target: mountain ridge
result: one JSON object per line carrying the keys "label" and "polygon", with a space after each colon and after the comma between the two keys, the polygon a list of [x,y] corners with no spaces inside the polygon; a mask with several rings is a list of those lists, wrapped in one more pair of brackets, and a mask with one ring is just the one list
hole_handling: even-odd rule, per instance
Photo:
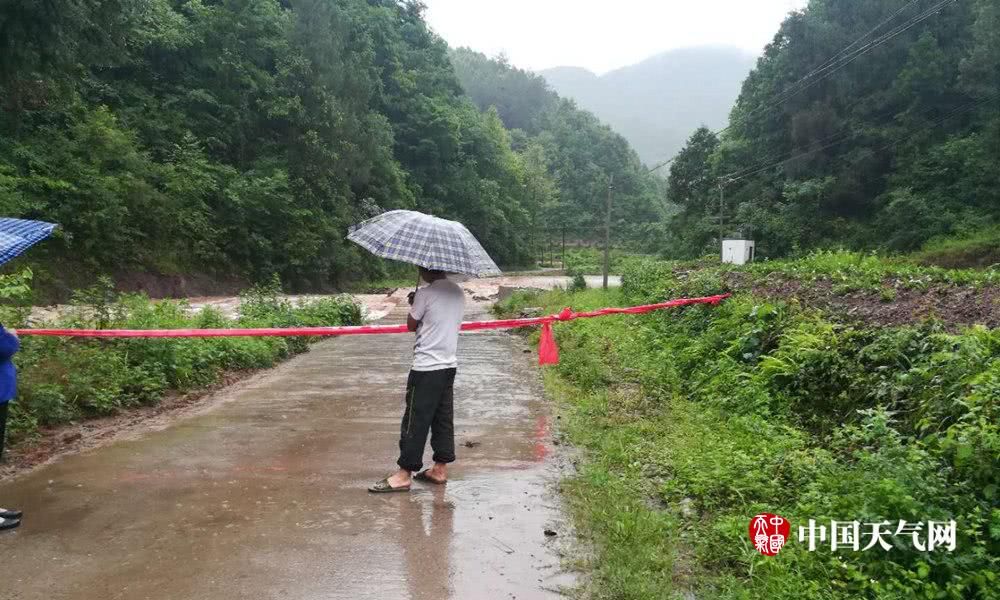
{"label": "mountain ridge", "polygon": [[691,133],[702,124],[715,129],[723,127],[744,80],[757,60],[754,56],[739,48],[727,46],[699,46],[666,51],[649,57],[637,63],[618,68],[599,75],[583,67],[573,66],[560,66],[538,72],[553,90],[594,114],[628,139],[644,162],[651,165],[670,157],[680,150]]}

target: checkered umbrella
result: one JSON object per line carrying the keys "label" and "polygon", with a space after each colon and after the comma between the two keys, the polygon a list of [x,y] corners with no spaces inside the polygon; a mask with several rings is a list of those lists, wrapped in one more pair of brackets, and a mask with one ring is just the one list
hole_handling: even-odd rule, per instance
{"label": "checkered umbrella", "polygon": [[460,223],[409,210],[394,210],[382,214],[353,227],[347,237],[379,257],[406,262],[429,269],[480,277],[499,274],[500,270],[475,237]]}
{"label": "checkered umbrella", "polygon": [[20,255],[31,246],[49,236],[57,225],[45,222],[12,218],[0,218],[0,265],[5,263]]}

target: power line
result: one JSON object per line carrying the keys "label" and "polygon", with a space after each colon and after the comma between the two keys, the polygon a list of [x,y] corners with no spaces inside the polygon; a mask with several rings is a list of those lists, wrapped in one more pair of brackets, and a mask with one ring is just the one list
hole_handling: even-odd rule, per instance
{"label": "power line", "polygon": [[[1000,90],[980,99],[975,99],[951,111],[930,124],[926,125],[907,135],[898,138],[874,150],[874,153],[879,153],[904,141],[911,139],[923,132],[940,125],[949,119],[964,112],[974,109],[995,99],[1000,99]],[[735,178],[723,177],[719,178],[720,200],[720,213],[719,218],[721,231],[723,219],[722,208],[724,189],[726,184],[735,182],[794,160],[833,146],[845,140],[839,140],[829,145],[796,155],[781,161],[759,168]],[[845,166],[861,159],[863,155],[846,162]]]}
{"label": "power line", "polygon": [[918,4],[923,0],[912,0],[906,4],[866,33],[847,46],[835,55],[794,84],[794,85],[808,78],[814,74],[819,70],[831,64],[845,54],[850,51],[853,47],[869,37],[914,5]]}
{"label": "power line", "polygon": [[[976,99],[957,108],[930,124],[921,127],[915,132],[892,141],[876,150],[876,152],[880,152],[917,135],[922,132],[942,124],[947,120],[958,114],[973,109],[994,99],[1000,97],[1000,91],[981,99]],[[724,176],[719,179],[729,183],[734,183],[756,174],[823,150],[838,144],[846,140],[839,140],[825,146],[797,154],[787,158],[741,174],[736,177]],[[857,130],[849,133],[857,135]]]}
{"label": "power line", "polygon": [[[855,50],[850,49],[879,30],[920,0],[913,0],[865,34],[844,48],[836,55],[811,71],[780,94],[777,99],[742,116],[737,122],[744,122],[762,112],[775,108],[789,99],[813,87],[847,66],[865,54],[901,35],[913,27],[935,15],[947,5],[959,0],[944,0],[912,18],[882,36]],[[680,155],[678,154],[648,170],[653,172],[673,162]],[[799,84],[825,71],[823,76],[797,88]],[[735,124],[731,123],[726,127],[713,133],[718,136],[732,128]]]}
{"label": "power line", "polygon": [[830,148],[839,144],[853,136],[856,132],[851,131],[850,136],[811,150],[797,154],[777,162],[758,168],[746,173],[741,174],[736,177],[725,177],[719,179],[724,179],[730,183],[742,180],[759,173],[792,161]]}
{"label": "power line", "polygon": [[[877,151],[885,150],[903,141],[910,139],[923,132],[940,125],[949,119],[957,115],[974,109],[995,99],[1000,99],[1000,90],[980,99],[974,99],[968,103],[951,111],[931,124],[921,127],[915,132],[892,141],[876,150]],[[859,159],[854,159],[855,162]]]}
{"label": "power line", "polygon": [[[788,100],[817,85],[870,51],[886,43],[926,20],[938,12],[946,5],[959,0],[943,0],[938,4],[919,14],[873,41],[853,51],[849,50],[904,12],[908,8],[921,0],[915,0],[893,14],[867,33],[849,44],[833,57],[811,71],[785,89],[773,100],[764,106],[757,107],[739,118],[736,123],[745,122],[761,113],[776,108]],[[714,134],[721,135],[733,127],[734,123],[728,125]],[[823,76],[804,85],[799,85],[824,71]],[[834,60],[842,56],[841,60]]]}
{"label": "power line", "polygon": [[[819,84],[872,50],[888,42],[939,12],[944,6],[958,0],[943,0],[939,4],[919,14],[880,37],[857,49],[844,55],[841,59],[816,68],[808,74],[786,88],[776,98],[766,105],[754,109],[737,119],[736,123],[743,123],[763,112],[774,109],[788,100]],[[717,136],[732,128],[736,124],[731,122],[727,127],[717,132]],[[837,54],[842,54],[857,42],[857,40]],[[812,77],[824,73],[813,81],[807,81]]]}
{"label": "power line", "polygon": [[[756,174],[806,156],[810,155],[838,144],[845,140],[838,141],[809,151],[796,154],[787,158],[759,168],[754,169],[737,177],[723,177],[728,183],[736,182]],[[900,142],[910,138],[929,128],[939,125],[956,114],[975,107],[991,99],[988,98],[980,101],[974,101],[954,110],[946,116],[931,124],[918,129],[916,132],[893,141],[886,145],[877,149],[876,151],[882,151]],[[855,134],[858,132],[854,131],[849,133]]]}
{"label": "power line", "polygon": [[654,172],[667,165],[675,161],[679,156],[678,154],[660,163],[656,166],[652,168],[648,169],[648,172]]}
{"label": "power line", "polygon": [[[814,153],[846,140],[842,139],[821,148],[817,148],[801,153],[794,150],[782,152],[772,152],[755,164],[724,175],[719,178],[741,178],[745,174],[756,169],[760,166],[768,164],[781,156],[789,157],[800,156],[810,153]],[[887,124],[895,119],[898,113],[892,107],[875,115],[879,119],[864,123],[865,126],[872,126],[879,127]],[[848,138],[856,133],[849,125],[832,134],[818,140],[811,141],[811,145],[825,144],[839,138]],[[852,108],[865,99],[860,98],[848,107]]]}
{"label": "power line", "polygon": [[[722,177],[732,177],[741,175],[745,172],[752,170],[760,165],[769,163],[781,156],[794,154],[796,150],[789,151],[772,151],[753,165],[733,172]],[[872,115],[878,119],[874,122],[865,124],[878,126],[883,125],[895,119],[897,113],[895,109],[891,107]],[[810,140],[810,145],[823,144],[836,138],[850,133],[850,127],[849,125],[844,128],[823,138],[816,140]],[[858,105],[868,100],[862,96],[842,109],[845,113],[849,113]]]}
{"label": "power line", "polygon": [[[742,117],[741,121],[744,122],[762,112],[775,108],[786,101],[819,84],[852,63],[865,54],[881,46],[935,15],[947,5],[959,0],[942,0],[942,1],[867,44],[845,55],[838,61],[820,69],[814,70],[815,75],[822,74],[811,81],[796,88],[794,84],[780,94],[778,98],[767,105],[753,110]],[[734,126],[730,124],[724,131]]]}

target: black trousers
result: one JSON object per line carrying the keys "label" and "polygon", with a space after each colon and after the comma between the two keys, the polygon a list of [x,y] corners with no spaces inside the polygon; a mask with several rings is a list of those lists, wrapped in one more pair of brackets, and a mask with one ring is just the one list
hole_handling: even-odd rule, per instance
{"label": "black trousers", "polygon": [[402,420],[400,442],[400,456],[397,462],[400,468],[411,471],[419,471],[423,466],[422,461],[424,449],[429,431],[431,435],[431,446],[434,452],[433,461],[443,463],[450,463],[455,461],[453,390],[456,368],[431,371],[410,371],[407,383],[405,409]]}
{"label": "black trousers", "polygon": [[2,460],[3,456],[5,438],[6,426],[8,415],[9,402],[7,403],[0,404],[0,460]]}

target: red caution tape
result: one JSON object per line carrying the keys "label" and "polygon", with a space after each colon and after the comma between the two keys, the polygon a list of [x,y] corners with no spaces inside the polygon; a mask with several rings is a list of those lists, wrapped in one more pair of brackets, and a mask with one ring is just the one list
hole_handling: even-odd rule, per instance
{"label": "red caution tape", "polygon": [[[270,337],[363,335],[408,333],[406,325],[366,325],[358,326],[279,328],[189,329],[16,329],[17,335],[93,338],[181,338],[204,337]],[[540,346],[540,364],[553,364],[558,361],[558,352],[551,328],[552,322],[621,314],[640,314],[662,309],[697,304],[707,304],[716,305],[731,295],[725,294],[710,297],[678,299],[663,303],[625,308],[606,308],[588,312],[576,313],[568,308],[557,314],[540,317],[470,322],[462,323],[461,330],[468,331],[495,329],[507,329],[543,325],[542,342]]]}

